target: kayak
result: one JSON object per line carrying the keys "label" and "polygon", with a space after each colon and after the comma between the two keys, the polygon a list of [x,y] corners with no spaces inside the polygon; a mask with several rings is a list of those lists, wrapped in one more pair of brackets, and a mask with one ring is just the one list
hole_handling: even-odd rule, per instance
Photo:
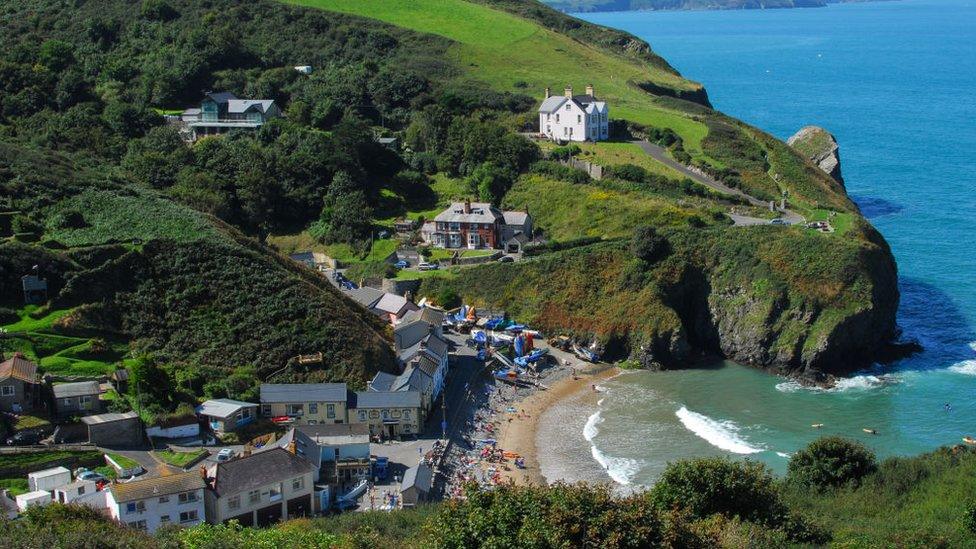
{"label": "kayak", "polygon": [[974,438],[970,436],[965,436],[964,438],[963,436],[963,440],[966,444],[975,445],[976,445],[976,438]]}

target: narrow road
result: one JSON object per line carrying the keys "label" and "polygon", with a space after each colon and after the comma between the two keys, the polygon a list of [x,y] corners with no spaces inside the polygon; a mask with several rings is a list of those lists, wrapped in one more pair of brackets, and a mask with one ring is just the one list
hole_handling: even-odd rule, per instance
{"label": "narrow road", "polygon": [[[739,197],[748,201],[751,205],[768,209],[768,203],[729,186],[711,177],[693,170],[687,166],[676,161],[668,155],[666,149],[645,140],[637,140],[632,142],[637,145],[647,154],[659,162],[668,166],[696,182],[719,192]],[[736,225],[747,226],[752,225],[767,224],[769,220],[739,215],[730,215]],[[782,218],[792,225],[805,223],[804,217],[788,209],[778,209]]]}

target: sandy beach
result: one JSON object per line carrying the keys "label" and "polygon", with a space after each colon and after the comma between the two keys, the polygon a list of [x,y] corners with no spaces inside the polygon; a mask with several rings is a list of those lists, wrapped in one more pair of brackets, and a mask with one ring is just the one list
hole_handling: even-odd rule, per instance
{"label": "sandy beach", "polygon": [[519,411],[515,413],[501,413],[498,418],[500,427],[498,438],[498,447],[510,452],[514,452],[524,457],[526,468],[521,470],[514,467],[507,471],[501,471],[502,478],[520,484],[546,484],[546,480],[541,473],[537,457],[537,434],[538,420],[547,409],[562,400],[584,391],[591,391],[594,384],[617,375],[621,370],[617,367],[605,364],[589,364],[582,368],[578,368],[576,380],[570,373],[552,383],[548,390],[535,392],[513,405]]}

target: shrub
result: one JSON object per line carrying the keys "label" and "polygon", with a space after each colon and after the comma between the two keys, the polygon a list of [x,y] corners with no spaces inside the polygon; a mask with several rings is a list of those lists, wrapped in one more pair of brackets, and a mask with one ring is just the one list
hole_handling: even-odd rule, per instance
{"label": "shrub", "polygon": [[964,522],[967,529],[971,532],[976,533],[976,501],[970,501],[964,513]]}
{"label": "shrub", "polygon": [[557,162],[543,160],[533,163],[529,169],[531,173],[547,176],[552,179],[570,182],[576,184],[586,184],[591,183],[591,179],[588,173],[583,170],[560,164]]}
{"label": "shrub", "polygon": [[631,245],[631,251],[636,257],[647,263],[653,263],[665,257],[669,252],[670,246],[666,238],[658,234],[652,226],[639,226],[635,229]]}
{"label": "shrub", "polygon": [[627,181],[638,183],[643,182],[647,176],[647,171],[639,166],[631,164],[619,164],[621,165],[608,166],[606,169],[606,175]]}
{"label": "shrub", "polygon": [[734,461],[723,458],[699,458],[669,464],[658,482],[651,491],[651,499],[661,509],[684,509],[696,518],[701,519],[717,514],[773,526],[782,524],[786,515],[786,510],[779,497],[772,474],[764,464],[750,461]]}
{"label": "shrub", "polygon": [[447,309],[451,309],[461,305],[461,299],[457,292],[451,288],[445,287],[438,291],[435,297],[437,304],[441,307]]}
{"label": "shrub", "polygon": [[813,442],[792,456],[788,465],[787,481],[807,487],[820,489],[833,488],[850,485],[858,485],[865,476],[876,470],[877,466],[874,454],[860,443],[838,437],[824,437]]}
{"label": "shrub", "polygon": [[566,160],[581,153],[582,149],[577,145],[573,144],[568,146],[556,147],[549,152],[549,158],[555,160]]}

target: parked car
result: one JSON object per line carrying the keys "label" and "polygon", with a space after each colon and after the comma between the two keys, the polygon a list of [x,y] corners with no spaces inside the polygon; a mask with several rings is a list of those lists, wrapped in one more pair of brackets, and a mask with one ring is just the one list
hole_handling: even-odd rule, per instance
{"label": "parked car", "polygon": [[497,259],[497,261],[503,263],[507,263],[514,262],[514,258],[511,256],[507,255],[503,255]]}
{"label": "parked car", "polygon": [[410,266],[410,262],[406,260],[398,260],[394,265],[396,268],[401,269],[407,268]]}
{"label": "parked car", "polygon": [[228,461],[235,457],[235,451],[229,448],[224,448],[218,452],[217,457],[217,462],[223,462]]}
{"label": "parked car", "polygon": [[6,440],[7,445],[16,446],[34,445],[39,443],[44,437],[43,433],[38,430],[32,430],[21,430],[14,434]]}
{"label": "parked car", "polygon": [[350,281],[346,280],[344,280],[341,284],[344,289],[349,290],[353,290],[358,288],[358,286],[354,283]]}
{"label": "parked car", "polygon": [[439,269],[439,263],[430,263],[425,261],[421,261],[418,265],[418,269],[421,271],[426,271],[435,270]]}
{"label": "parked car", "polygon": [[789,225],[789,223],[784,219],[780,218],[776,218],[769,221],[770,226],[771,225]]}
{"label": "parked car", "polygon": [[108,482],[108,478],[100,473],[86,469],[78,474],[76,474],[76,480],[80,480],[96,482]]}

